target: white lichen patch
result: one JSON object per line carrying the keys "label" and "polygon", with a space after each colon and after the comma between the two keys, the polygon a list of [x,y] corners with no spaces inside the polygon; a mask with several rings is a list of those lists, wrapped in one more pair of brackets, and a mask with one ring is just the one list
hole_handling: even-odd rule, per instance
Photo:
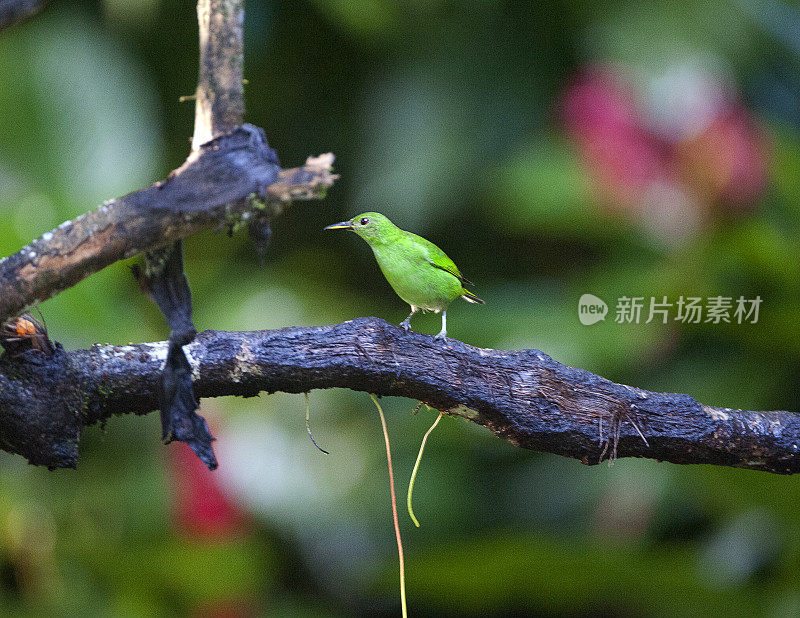
{"label": "white lichen patch", "polygon": [[318,157],[308,156],[304,166],[311,171],[319,172],[324,171],[330,171],[334,162],[335,158],[334,154],[329,152],[321,154]]}
{"label": "white lichen patch", "polygon": [[[194,356],[192,352],[192,346],[184,346],[183,350],[189,364],[192,369],[192,380],[195,381],[200,378],[200,363],[199,359]],[[165,360],[166,360],[166,355],[164,356]]]}
{"label": "white lichen patch", "polygon": [[530,370],[521,370],[509,376],[513,384],[515,389],[519,388],[520,389],[527,390],[539,383],[536,373]]}
{"label": "white lichen patch", "polygon": [[148,343],[137,345],[114,346],[112,345],[98,346],[98,351],[104,360],[109,360],[113,358],[123,358],[130,354],[140,354],[144,353],[152,359],[165,363],[168,351],[168,344],[165,340],[161,342]]}
{"label": "white lichen patch", "polygon": [[648,399],[649,393],[642,389],[623,384],[622,386],[632,393],[636,395],[639,399]]}
{"label": "white lichen patch", "polygon": [[781,423],[779,418],[773,413],[762,412],[760,413],[754,413],[749,416],[747,420],[748,426],[754,431],[776,435],[781,431]]}
{"label": "white lichen patch", "polygon": [[263,375],[262,369],[258,363],[255,355],[248,345],[244,343],[235,357],[236,362],[230,374],[231,380],[236,383],[241,382],[244,376],[259,375]]}
{"label": "white lichen patch", "polygon": [[718,421],[728,421],[730,417],[728,413],[729,409],[716,408],[714,407],[703,405],[702,408],[704,412],[710,416],[713,420]]}
{"label": "white lichen patch", "polygon": [[[169,346],[167,341],[138,344],[132,344],[121,346],[95,344],[95,347],[103,360],[108,361],[114,359],[124,359],[132,354],[138,356],[144,353],[148,358],[143,361],[158,361],[162,370],[165,366],[168,354]],[[200,363],[198,359],[193,356],[189,346],[184,346],[184,352],[189,363],[192,369],[192,380],[198,380],[200,373]]]}
{"label": "white lichen patch", "polygon": [[53,232],[47,232],[42,235],[42,241],[47,242],[49,242],[53,237]]}

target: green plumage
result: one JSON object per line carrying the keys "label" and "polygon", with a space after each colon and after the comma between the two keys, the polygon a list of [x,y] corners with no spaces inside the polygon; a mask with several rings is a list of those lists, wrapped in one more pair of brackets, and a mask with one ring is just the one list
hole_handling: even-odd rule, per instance
{"label": "green plumage", "polygon": [[417,235],[400,229],[381,213],[369,212],[357,216],[350,220],[329,226],[324,229],[350,229],[363,238],[372,249],[382,272],[399,297],[410,305],[412,312],[401,324],[407,331],[410,327],[410,319],[418,310],[442,312],[442,331],[435,337],[443,339],[446,335],[446,309],[453,300],[460,297],[469,302],[484,304],[482,300],[463,286],[470,281],[463,277],[453,261],[438,247],[429,241]]}

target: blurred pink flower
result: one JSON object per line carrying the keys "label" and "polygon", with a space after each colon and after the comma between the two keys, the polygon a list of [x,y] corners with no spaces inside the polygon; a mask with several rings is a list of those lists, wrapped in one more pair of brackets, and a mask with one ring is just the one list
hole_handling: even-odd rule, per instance
{"label": "blurred pink flower", "polygon": [[664,146],[657,138],[643,129],[634,103],[635,94],[631,86],[609,67],[594,67],[580,74],[565,91],[562,101],[562,119],[575,142],[592,178],[598,196],[606,206],[613,208],[634,209],[638,208],[648,187],[667,176],[667,161],[664,155]]}
{"label": "blurred pink flower", "polygon": [[[647,92],[646,84],[628,78],[622,67],[613,65],[588,66],[568,85],[563,94],[560,108],[562,122],[574,142],[592,180],[600,204],[607,209],[626,211],[637,216],[656,233],[674,240],[687,235],[714,216],[745,212],[753,208],[764,193],[768,178],[768,143],[751,112],[732,93],[733,89],[716,75],[691,68],[676,70],[664,80],[670,96],[663,96],[663,91]],[[664,122],[669,122],[669,133],[664,130]]]}

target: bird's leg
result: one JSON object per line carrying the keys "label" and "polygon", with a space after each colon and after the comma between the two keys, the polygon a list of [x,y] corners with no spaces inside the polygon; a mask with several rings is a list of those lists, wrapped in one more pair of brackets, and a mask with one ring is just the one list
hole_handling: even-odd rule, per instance
{"label": "bird's leg", "polygon": [[446,326],[446,311],[442,311],[442,327],[440,332],[436,335],[435,335],[434,339],[441,340],[445,339],[447,335]]}
{"label": "bird's leg", "polygon": [[412,310],[408,317],[400,323],[400,326],[407,332],[411,330],[410,320],[413,315],[418,311],[418,307],[412,305],[411,308]]}

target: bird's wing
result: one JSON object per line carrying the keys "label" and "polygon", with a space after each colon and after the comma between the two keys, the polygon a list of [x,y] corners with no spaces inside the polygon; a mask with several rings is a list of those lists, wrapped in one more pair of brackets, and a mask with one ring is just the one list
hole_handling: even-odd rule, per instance
{"label": "bird's wing", "polygon": [[420,249],[426,261],[434,267],[449,273],[458,279],[463,285],[475,285],[463,276],[455,264],[439,247],[427,240],[417,235],[413,235],[417,245]]}
{"label": "bird's wing", "polygon": [[449,265],[437,263],[434,259],[429,259],[429,263],[436,268],[443,270],[451,274],[457,278],[463,285],[476,285],[470,281],[460,274],[458,270],[452,262],[448,257]]}

